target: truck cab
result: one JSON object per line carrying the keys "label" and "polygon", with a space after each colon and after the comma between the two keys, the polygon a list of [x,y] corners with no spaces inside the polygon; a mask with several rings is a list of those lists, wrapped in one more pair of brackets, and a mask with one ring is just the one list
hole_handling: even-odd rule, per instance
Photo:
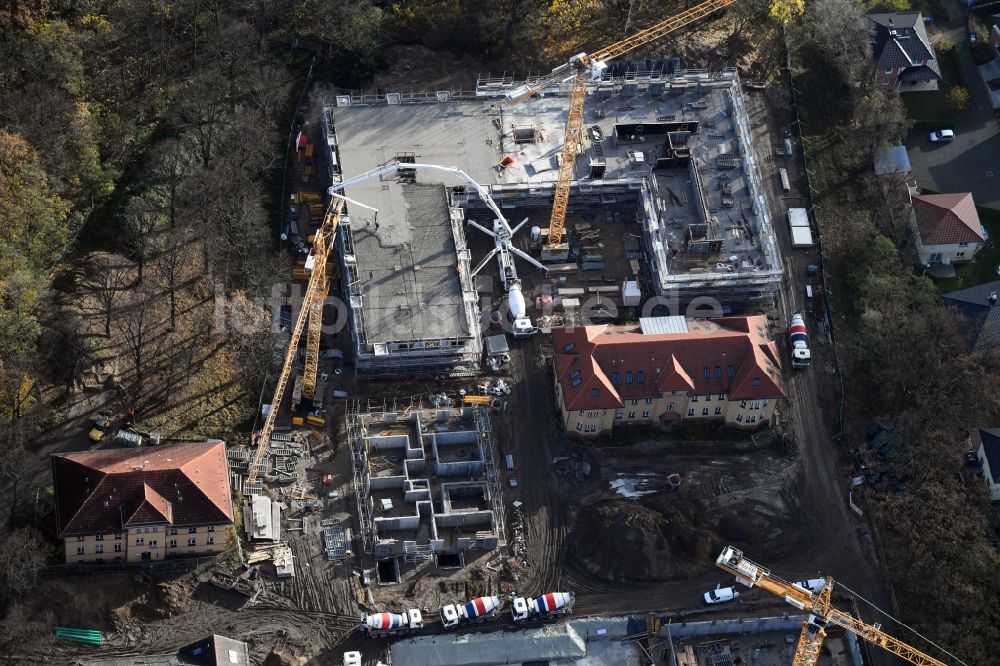
{"label": "truck cab", "polygon": [[407,610],[406,614],[407,624],[410,630],[413,631],[419,630],[423,628],[423,623],[421,611],[418,609],[415,608]]}
{"label": "truck cab", "polygon": [[455,605],[450,604],[443,607],[440,612],[440,616],[442,624],[445,628],[456,627],[460,621],[459,607]]}
{"label": "truck cab", "polygon": [[528,599],[524,597],[515,596],[512,601],[512,619],[516,622],[521,622],[529,619],[529,612]]}

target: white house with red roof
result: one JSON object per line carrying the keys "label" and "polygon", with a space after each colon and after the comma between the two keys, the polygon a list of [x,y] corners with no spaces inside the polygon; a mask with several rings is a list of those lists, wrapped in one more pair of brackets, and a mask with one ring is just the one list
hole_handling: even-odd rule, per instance
{"label": "white house with red roof", "polygon": [[775,342],[769,338],[766,316],[728,317],[692,321],[681,317],[643,318],[638,325],[599,325],[553,330],[555,387],[556,398],[567,432],[584,437],[593,437],[627,424],[664,424],[692,420],[720,420],[731,426],[752,428],[771,421],[777,401],[785,396],[782,385],[780,359]]}
{"label": "white house with red roof", "polygon": [[913,197],[911,221],[916,237],[916,244],[920,262],[925,265],[950,264],[972,261],[976,254],[986,241],[987,233],[979,220],[972,193],[961,193],[917,195]]}

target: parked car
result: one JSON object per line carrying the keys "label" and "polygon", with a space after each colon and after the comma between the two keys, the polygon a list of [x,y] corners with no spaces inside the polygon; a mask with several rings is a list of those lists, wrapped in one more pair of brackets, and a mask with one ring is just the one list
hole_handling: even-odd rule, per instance
{"label": "parked car", "polygon": [[794,583],[795,586],[813,594],[817,593],[824,587],[826,583],[825,579],[809,579]]}
{"label": "parked car", "polygon": [[943,129],[937,131],[931,132],[929,136],[931,142],[949,142],[955,139],[955,134],[953,130],[947,129]]}
{"label": "parked car", "polygon": [[706,604],[713,604],[722,603],[734,600],[738,598],[741,594],[733,587],[725,587],[717,586],[715,589],[704,594],[704,600]]}

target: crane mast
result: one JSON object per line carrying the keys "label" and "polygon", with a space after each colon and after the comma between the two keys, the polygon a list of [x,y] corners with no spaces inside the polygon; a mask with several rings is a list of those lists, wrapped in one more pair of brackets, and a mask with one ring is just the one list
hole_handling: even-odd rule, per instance
{"label": "crane mast", "polygon": [[572,57],[569,62],[554,69],[549,75],[513,89],[506,94],[505,101],[509,104],[517,103],[554,85],[560,85],[572,78],[573,85],[570,97],[569,110],[563,141],[546,246],[543,250],[543,260],[564,257],[567,249],[564,243],[565,220],[575,167],[577,152],[582,139],[587,79],[598,80],[606,67],[606,60],[619,57],[636,48],[686,26],[732,4],[735,0],[708,0],[591,54],[581,53]]}
{"label": "crane mast", "polygon": [[[294,368],[298,344],[307,320],[312,317],[314,303],[318,302],[320,311],[316,318],[321,320],[322,302],[327,290],[325,265],[328,252],[336,233],[344,203],[340,198],[331,202],[323,221],[314,238],[313,267],[299,314],[294,323],[282,367],[280,371],[269,411],[260,430],[255,435],[255,450],[248,469],[247,488],[255,483],[258,475],[258,469],[267,447],[287,384]],[[317,266],[315,262],[318,261],[315,248],[322,248],[322,262]],[[318,326],[317,328],[315,353],[318,358]],[[313,341],[311,332],[308,340]],[[315,387],[315,368],[313,382]]]}
{"label": "crane mast", "polygon": [[814,666],[818,660],[828,625],[834,625],[855,633],[858,637],[918,666],[948,666],[943,662],[934,658],[884,632],[877,626],[867,624],[831,606],[832,578],[826,578],[826,584],[815,594],[772,575],[770,571],[748,559],[737,549],[727,546],[716,560],[717,566],[735,576],[737,581],[749,587],[758,587],[784,599],[787,603],[810,613],[803,625],[792,666]]}

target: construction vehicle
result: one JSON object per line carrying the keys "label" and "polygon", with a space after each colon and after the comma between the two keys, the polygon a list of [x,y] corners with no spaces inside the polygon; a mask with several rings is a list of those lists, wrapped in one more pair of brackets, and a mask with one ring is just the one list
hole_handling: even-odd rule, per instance
{"label": "construction vehicle", "polygon": [[532,620],[546,620],[561,617],[571,612],[575,599],[572,592],[554,592],[542,595],[536,598],[514,596],[512,600],[512,618],[515,623],[526,622]]}
{"label": "construction vehicle", "polygon": [[811,363],[811,353],[808,347],[808,339],[807,330],[802,313],[797,312],[792,315],[789,327],[789,341],[791,346],[792,362],[793,368],[799,368],[808,367]]}
{"label": "construction vehicle", "polygon": [[361,617],[361,632],[370,637],[382,637],[415,633],[424,627],[421,610],[414,608],[399,614],[386,612]]}
{"label": "construction vehicle", "polygon": [[771,574],[768,570],[744,557],[740,550],[727,545],[716,560],[717,566],[736,577],[736,581],[751,588],[755,586],[784,599],[788,603],[809,613],[803,625],[792,662],[792,666],[813,666],[818,660],[828,625],[837,626],[852,632],[860,638],[918,666],[946,666],[945,662],[934,658],[884,632],[877,626],[867,624],[831,606],[832,578],[827,577],[823,586],[813,593],[800,583],[796,584],[787,582]]}
{"label": "construction vehicle", "polygon": [[578,150],[583,138],[584,111],[588,81],[599,81],[607,67],[607,62],[729,6],[735,0],[709,0],[591,54],[581,53],[571,57],[568,62],[556,68],[548,75],[509,90],[505,96],[506,103],[513,104],[541,92],[559,88],[562,84],[572,80],[568,117],[561,151],[553,204],[546,243],[542,250],[542,261],[566,261],[570,249],[564,241],[564,229],[569,197],[574,174]]}
{"label": "construction vehicle", "polygon": [[470,273],[474,276],[496,255],[502,281],[508,296],[508,316],[514,338],[527,338],[537,332],[526,312],[525,301],[513,257],[518,256],[547,273],[547,268],[526,253],[512,245],[512,236],[526,224],[528,217],[512,228],[485,187],[479,184],[463,171],[455,167],[416,163],[401,163],[395,160],[381,167],[334,185],[328,189],[332,196],[352,185],[404,169],[408,171],[433,170],[455,176],[474,188],[479,196],[495,216],[492,231],[472,220],[467,223],[494,238],[494,247]]}
{"label": "construction vehicle", "polygon": [[462,604],[450,604],[441,608],[440,613],[441,622],[445,629],[465,625],[482,623],[494,617],[501,608],[503,602],[499,596],[491,596],[489,597],[479,597]]}

